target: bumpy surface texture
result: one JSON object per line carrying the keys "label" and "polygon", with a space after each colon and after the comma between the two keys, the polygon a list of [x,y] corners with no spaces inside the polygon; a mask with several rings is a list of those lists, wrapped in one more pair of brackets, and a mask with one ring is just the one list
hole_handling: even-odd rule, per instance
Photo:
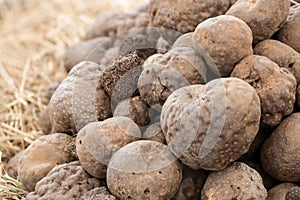
{"label": "bumpy surface texture", "polygon": [[288,15],[290,6],[290,0],[254,0],[256,1],[250,0],[239,0],[228,10],[226,14],[235,16],[246,22],[251,29],[253,34],[254,43],[270,38],[282,25],[285,21]]}
{"label": "bumpy surface texture", "polygon": [[[246,161],[241,161],[258,172],[262,178],[264,186],[267,190],[269,190],[275,186],[279,183],[267,173],[262,167],[259,162],[257,162],[249,160],[244,160]],[[258,155],[259,157],[259,152]]]}
{"label": "bumpy surface texture", "polygon": [[267,192],[262,183],[262,179],[258,173],[253,169],[243,163],[235,163],[224,170],[217,172],[212,172],[206,180],[201,196],[201,200],[222,199],[232,199],[247,200],[252,199],[261,200],[265,200],[267,196]]}
{"label": "bumpy surface texture", "polygon": [[169,150],[167,146],[157,142],[143,140],[128,144],[114,154],[109,164],[107,172],[107,184],[111,193],[121,200],[136,199],[154,200],[159,199],[170,199],[175,194],[179,187],[181,181],[182,175],[181,167]]}
{"label": "bumpy surface texture", "polygon": [[197,25],[203,21],[208,18],[213,17],[224,14],[230,6],[230,2],[227,0],[212,1],[200,0],[196,1],[192,0],[151,0],[149,7],[149,13],[151,17],[151,21],[154,26],[168,29],[172,29],[184,33],[194,31]]}
{"label": "bumpy surface texture", "polygon": [[298,85],[300,82],[300,54],[296,51],[287,45],[279,41],[269,39],[261,42],[256,45],[254,49],[255,54],[260,55],[267,57],[277,64],[281,67],[283,67],[287,69],[294,75],[296,79]]}
{"label": "bumpy surface texture", "polygon": [[114,196],[110,195],[106,188],[106,187],[102,186],[104,187],[99,187],[91,190],[85,194],[79,199],[81,200],[117,200]]}
{"label": "bumpy surface texture", "polygon": [[50,110],[49,110],[52,127],[52,132],[60,132],[75,135],[88,123],[99,120],[103,120],[111,116],[111,104],[109,98],[103,89],[97,87],[101,75],[103,71],[100,66],[92,62],[86,61],[80,63],[73,68],[68,75],[56,90],[51,99],[49,106]]}
{"label": "bumpy surface texture", "polygon": [[290,9],[290,12],[286,22],[281,29],[278,34],[277,37],[279,40],[287,44],[293,48],[300,53],[300,28],[299,30],[300,24],[300,6],[299,4],[294,6]]}
{"label": "bumpy surface texture", "polygon": [[140,76],[138,81],[138,85],[139,91],[143,100],[149,105],[154,105],[158,104],[162,105],[171,93],[177,89],[188,85],[197,84],[201,84],[205,83],[206,79],[206,65],[205,58],[198,55],[196,51],[191,48],[187,47],[182,47],[180,48],[176,48],[171,50],[162,56],[156,63],[148,64],[144,68]]}
{"label": "bumpy surface texture", "polygon": [[170,149],[183,163],[194,169],[221,170],[247,152],[259,129],[260,115],[260,103],[258,95],[250,85],[240,79],[234,78],[224,78],[212,81],[205,85],[198,85],[188,86],[180,89],[171,94],[162,108],[161,121],[161,125]]}
{"label": "bumpy surface texture", "polygon": [[147,140],[150,140],[158,142],[165,144],[166,144],[165,137],[161,129],[160,122],[157,122],[153,124],[148,127],[143,134],[143,138]]}
{"label": "bumpy surface texture", "polygon": [[267,200],[286,200],[285,197],[287,192],[296,185],[291,183],[283,183],[281,184],[280,184],[274,187],[268,191],[268,195]]}
{"label": "bumpy surface texture", "polygon": [[300,154],[298,153],[300,150],[300,131],[299,127],[300,117],[300,113],[294,113],[288,117],[279,125],[268,139],[264,143],[261,150],[261,162],[263,167],[269,174],[275,178],[280,181],[291,182],[300,182]]}
{"label": "bumpy surface texture", "polygon": [[102,74],[101,74],[98,86],[98,88],[103,88],[107,94],[111,97],[111,99],[118,102],[131,97],[137,89],[137,82],[140,74],[142,70],[142,66],[145,60],[139,57],[138,53],[135,51],[126,54],[113,61],[110,65],[107,66]]}
{"label": "bumpy surface texture", "polygon": [[89,124],[82,129],[78,134],[76,141],[76,151],[79,158],[81,164],[86,171],[93,176],[99,178],[105,178],[106,174],[106,169],[109,162],[113,154],[120,148],[131,142],[135,141],[141,137],[140,131],[137,125],[130,119],[126,117],[114,117],[101,122],[94,122]]}
{"label": "bumpy surface texture", "polygon": [[249,56],[242,60],[234,69],[231,76],[239,78],[249,83],[253,87],[254,87],[260,98],[261,103],[262,115],[262,122],[267,125],[271,126],[275,126],[279,124],[284,116],[288,115],[292,113],[295,101],[296,87],[296,80],[292,73],[285,68],[281,68],[275,63],[266,57],[262,56],[252,55],[254,56]]}
{"label": "bumpy surface texture", "polygon": [[227,15],[223,15],[217,17],[208,19],[198,25],[193,35],[193,39],[208,52],[217,66],[220,73],[222,77],[229,76],[236,63],[237,63],[245,57],[249,55],[253,54],[252,43],[252,33],[250,29],[245,22],[235,17]]}
{"label": "bumpy surface texture", "polygon": [[144,126],[148,125],[151,121],[150,113],[148,105],[144,103],[140,96],[135,96],[135,97],[125,100],[124,100],[119,103],[114,111],[114,116],[124,116],[129,118],[133,120],[136,124],[140,126]]}
{"label": "bumpy surface texture", "polygon": [[285,199],[286,200],[299,200],[300,198],[300,187],[296,186],[292,188],[287,192]]}
{"label": "bumpy surface texture", "polygon": [[34,141],[23,153],[21,159],[20,157],[18,172],[20,180],[25,187],[30,191],[33,191],[37,182],[47,175],[50,170],[57,165],[61,164],[75,160],[75,142],[73,138],[65,134],[57,133],[43,136]]}
{"label": "bumpy surface texture", "polygon": [[98,179],[90,177],[90,175],[85,172],[78,161],[75,161],[70,163],[59,165],[55,167],[49,172],[47,176],[37,183],[36,187],[34,192],[29,193],[26,198],[26,200],[79,200],[81,196],[82,196],[87,192],[95,188],[104,185]]}

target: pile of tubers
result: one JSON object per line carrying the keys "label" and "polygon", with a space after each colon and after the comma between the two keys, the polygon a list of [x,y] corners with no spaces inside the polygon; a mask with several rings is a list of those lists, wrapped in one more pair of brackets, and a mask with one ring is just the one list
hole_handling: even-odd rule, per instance
{"label": "pile of tubers", "polygon": [[40,123],[45,135],[33,142],[29,147],[12,158],[6,167],[11,176],[18,177],[30,193],[25,199],[70,199],[93,200],[99,199],[142,200],[231,200],[265,200],[285,200],[299,199],[300,171],[300,5],[286,0],[222,0],[218,1],[170,0],[151,0],[148,4],[140,6],[127,13],[103,13],[88,31],[85,40],[69,48],[65,55],[65,65],[68,75],[62,82],[52,84],[47,95],[50,100],[47,109],[42,113]]}

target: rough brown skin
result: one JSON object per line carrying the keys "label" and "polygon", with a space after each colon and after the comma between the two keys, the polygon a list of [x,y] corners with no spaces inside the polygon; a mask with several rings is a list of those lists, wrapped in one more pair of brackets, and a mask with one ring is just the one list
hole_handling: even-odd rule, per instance
{"label": "rough brown skin", "polygon": [[[106,57],[106,51],[113,47],[114,41],[115,38],[101,37],[97,38],[91,40],[83,41],[72,46],[67,49],[64,56],[64,66],[67,72],[69,72],[74,66],[83,61],[91,61],[96,63],[100,65],[104,65],[108,63],[103,61]],[[111,61],[110,59],[109,62]]]}
{"label": "rough brown skin", "polygon": [[300,25],[300,5],[298,4],[299,5],[294,5],[290,10],[289,15],[286,22],[285,23],[278,33],[277,38],[277,39],[290,46],[294,49],[300,53],[300,42],[299,37],[300,39],[300,33],[299,29]]}
{"label": "rough brown skin", "polygon": [[217,172],[212,172],[207,178],[203,188],[201,196],[201,200],[224,199],[232,199],[247,200],[251,199],[260,200],[265,200],[267,196],[267,192],[263,185],[261,175],[260,177],[259,173],[244,163],[237,162],[232,165],[221,171]]}
{"label": "rough brown skin", "polygon": [[107,184],[110,191],[116,197],[121,200],[141,199],[146,200],[157,200],[170,199],[175,194],[179,187],[181,181],[182,175],[181,167],[169,150],[167,146],[157,142],[146,140],[140,140],[126,145],[114,154],[108,166],[107,173]]}
{"label": "rough brown skin", "polygon": [[24,157],[23,156],[24,150],[23,150],[19,152],[9,159],[8,163],[4,167],[4,168],[8,175],[15,179],[19,178],[18,177],[18,169],[20,160]]}
{"label": "rough brown skin", "polygon": [[114,196],[110,195],[107,189],[103,186],[104,187],[99,187],[91,190],[84,194],[80,199],[81,200],[117,200]]}
{"label": "rough brown skin", "polygon": [[266,200],[287,200],[285,199],[286,193],[293,187],[297,185],[290,183],[289,183],[283,183],[274,187],[268,191],[268,196]]}
{"label": "rough brown skin", "polygon": [[144,102],[141,98],[140,96],[136,96],[129,99],[121,101],[117,106],[114,112],[113,116],[124,116],[129,118],[133,120],[137,125],[141,126],[145,126],[149,124],[150,124],[151,120],[149,110],[149,106],[146,104]]}
{"label": "rough brown skin", "polygon": [[52,129],[51,121],[49,113],[49,108],[48,106],[40,113],[39,118],[39,125],[41,128],[44,134],[50,134]]}
{"label": "rough brown skin", "polygon": [[49,106],[50,110],[49,110],[52,127],[52,132],[58,132],[67,133],[73,135],[77,134],[77,132],[87,124],[94,121],[106,119],[112,115],[110,99],[103,89],[97,87],[98,82],[103,71],[100,66],[95,63],[85,61],[75,66],[71,71],[52,96]]}
{"label": "rough brown skin", "polygon": [[257,133],[259,128],[260,116],[261,114],[259,97],[253,88],[245,82],[236,78],[223,78],[212,81],[205,85],[193,85],[182,88],[172,93],[165,103],[162,109],[161,120],[161,125],[170,149],[184,164],[194,169],[203,169],[215,171],[221,170],[239,158],[247,152]]}
{"label": "rough brown skin", "polygon": [[55,167],[48,173],[48,175],[38,182],[35,188],[35,191],[30,193],[26,196],[26,200],[56,200],[60,199],[71,200],[79,200],[81,196],[82,196],[87,192],[93,189],[105,185],[99,179],[93,178],[87,173],[83,169],[78,161],[74,161],[74,162],[62,164]]}
{"label": "rough brown skin", "polygon": [[196,200],[200,199],[201,193],[202,188],[205,182],[206,176],[204,172],[200,170],[197,171],[187,167],[187,166],[182,165],[183,177],[179,188],[176,194],[172,198],[171,200]]}
{"label": "rough brown skin", "polygon": [[148,26],[149,26],[150,21],[149,16],[147,12],[147,9],[140,9],[142,10],[137,10],[132,12],[126,13],[105,13],[99,16],[97,20],[95,22],[88,30],[86,34],[86,39],[91,39],[93,38],[106,36],[109,37],[114,36],[123,32],[125,32],[131,29],[140,28],[144,28]]}
{"label": "rough brown skin", "polygon": [[226,15],[231,15],[237,17],[246,22],[251,29],[253,34],[253,43],[255,44],[260,41],[268,39],[278,30],[279,30],[282,25],[285,21],[288,15],[290,6],[290,0],[254,0],[256,1],[250,0],[238,0],[226,13]]}
{"label": "rough brown skin", "polygon": [[119,102],[125,99],[129,98],[133,95],[137,88],[137,82],[140,74],[142,70],[142,65],[144,61],[139,55],[136,51],[125,54],[114,61],[109,65],[107,66],[102,74],[101,74],[98,85],[98,88],[103,88],[106,93],[110,96],[113,101]]}
{"label": "rough brown skin", "polygon": [[288,115],[292,113],[295,101],[296,85],[296,80],[292,73],[285,68],[281,68],[275,63],[266,57],[256,55],[252,55],[247,57],[240,62],[234,69],[231,76],[239,78],[245,81],[254,87],[260,98],[261,103],[262,115],[262,122],[267,125],[273,127],[279,124],[284,116]]}
{"label": "rough brown skin", "polygon": [[19,162],[18,170],[18,174],[21,182],[29,191],[33,191],[37,182],[47,175],[50,170],[56,165],[65,163],[70,162],[76,159],[74,152],[75,152],[75,145],[71,145],[75,143],[74,139],[70,136],[65,134],[58,133],[43,136],[34,141],[24,152]]}
{"label": "rough brown skin", "polygon": [[217,66],[220,74],[223,77],[229,76],[236,63],[237,63],[244,58],[249,55],[253,55],[252,42],[252,34],[251,30],[246,23],[239,19],[235,17],[227,15],[224,15],[208,19],[198,25],[193,35],[193,39],[202,47],[206,50],[213,60]]}
{"label": "rough brown skin", "polygon": [[113,154],[119,149],[127,144],[137,140],[141,137],[140,131],[137,125],[130,119],[126,117],[114,117],[101,122],[94,122],[89,124],[82,129],[78,134],[76,140],[76,151],[82,166],[88,173],[95,177],[100,178],[106,178],[106,169],[109,162]]}
{"label": "rough brown skin", "polygon": [[267,173],[262,167],[259,162],[256,162],[249,160],[245,161],[241,161],[258,172],[262,178],[264,187],[268,190],[269,190],[273,187],[279,183]]}
{"label": "rough brown skin", "polygon": [[285,200],[299,200],[300,198],[300,187],[296,186],[294,187],[292,187],[287,193],[285,197]]}
{"label": "rough brown skin", "polygon": [[277,64],[281,67],[283,67],[289,70],[295,77],[297,81],[298,86],[300,82],[300,54],[296,51],[287,45],[279,41],[275,40],[268,39],[261,42],[256,45],[254,49],[255,54],[267,57]]}
{"label": "rough brown skin", "polygon": [[160,58],[158,62],[151,65],[147,65],[142,72],[139,78],[138,83],[138,88],[141,96],[145,102],[149,105],[154,105],[158,104],[162,105],[171,93],[177,89],[188,85],[195,84],[201,84],[205,83],[206,79],[206,64],[203,58],[198,55],[194,50],[188,47],[182,47],[171,50]]}
{"label": "rough brown skin", "polygon": [[268,139],[264,143],[262,147],[260,156],[262,165],[266,172],[276,179],[280,181],[291,182],[300,182],[300,167],[299,169],[300,161],[300,134],[299,129],[300,113],[294,113],[288,117],[279,125]]}
{"label": "rough brown skin", "polygon": [[187,0],[151,0],[149,7],[149,12],[151,19],[152,24],[157,27],[175,30],[184,33],[194,31],[197,25],[208,18],[213,17],[224,14],[228,9],[230,4],[228,0],[210,1],[200,0],[201,1]]}
{"label": "rough brown skin", "polygon": [[162,143],[162,144],[166,144],[166,142],[165,137],[161,129],[160,122],[157,122],[153,124],[148,127],[143,134],[143,138],[147,140],[150,140]]}

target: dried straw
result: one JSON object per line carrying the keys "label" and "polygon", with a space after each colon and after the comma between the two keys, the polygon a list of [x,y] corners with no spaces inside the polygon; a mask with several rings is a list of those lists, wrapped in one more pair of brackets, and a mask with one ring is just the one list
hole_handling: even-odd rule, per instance
{"label": "dried straw", "polygon": [[19,182],[11,178],[1,170],[3,165],[16,153],[25,148],[37,138],[43,134],[38,124],[38,118],[39,114],[45,107],[47,103],[45,91],[50,83],[61,80],[66,76],[62,59],[66,48],[82,39],[88,26],[92,24],[98,15],[105,11],[117,11],[128,10],[138,3],[145,2],[145,0],[73,0],[49,0],[45,1],[35,0],[0,0],[0,93],[0,162],[0,194],[0,199],[19,199],[26,194]]}

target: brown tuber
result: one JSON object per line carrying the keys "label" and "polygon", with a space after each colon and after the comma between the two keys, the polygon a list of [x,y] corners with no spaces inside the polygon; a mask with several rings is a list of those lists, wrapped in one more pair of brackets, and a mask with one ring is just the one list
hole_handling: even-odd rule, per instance
{"label": "brown tuber", "polygon": [[112,101],[120,102],[125,99],[132,97],[137,89],[137,83],[139,76],[141,72],[144,61],[139,55],[138,52],[134,51],[121,56],[116,59],[111,63],[107,66],[101,75],[99,80],[98,89],[102,89],[110,96]]}
{"label": "brown tuber", "polygon": [[144,69],[141,74],[138,81],[138,87],[140,94],[142,98],[148,105],[153,106],[158,104],[162,105],[171,93],[177,89],[188,85],[195,84],[201,84],[205,83],[206,79],[206,63],[204,59],[200,56],[192,48],[186,47],[182,47],[180,48],[176,48],[171,50],[162,56],[159,56],[154,60],[153,57],[150,57],[153,61],[146,61],[147,65],[145,63]]}
{"label": "brown tuber", "polygon": [[182,88],[172,93],[165,103],[162,109],[161,120],[161,125],[170,149],[184,164],[194,169],[203,169],[216,171],[221,170],[239,158],[247,152],[257,133],[259,128],[260,118],[261,115],[259,98],[253,87],[241,80],[236,78],[223,78],[211,81],[205,85],[193,85]]}
{"label": "brown tuber", "polygon": [[231,199],[248,200],[252,199],[259,200],[265,200],[267,196],[267,192],[263,185],[261,177],[258,172],[251,168],[247,165],[243,163],[237,162],[223,170],[218,172],[212,172],[208,177],[204,185],[201,196],[201,200],[209,200],[216,199],[216,200],[223,199]]}
{"label": "brown tuber", "polygon": [[279,30],[282,25],[285,21],[288,15],[290,6],[290,1],[288,0],[239,0],[227,11],[226,15],[231,15],[237,17],[246,22],[251,29],[253,34],[253,41],[256,45],[256,43],[263,40],[268,39],[278,30]]}
{"label": "brown tuber", "polygon": [[268,191],[268,196],[266,200],[286,200],[286,194],[289,190],[295,186],[296,186],[295,184],[291,183],[283,183],[281,184],[280,184],[274,187]]}
{"label": "brown tuber", "polygon": [[51,135],[42,136],[36,140],[23,152],[19,162],[18,174],[21,182],[29,191],[33,191],[37,182],[47,175],[50,170],[57,165],[65,163],[70,162],[76,159],[75,154],[75,141],[70,135],[60,133],[50,134]]}
{"label": "brown tuber", "polygon": [[124,100],[119,103],[114,111],[113,117],[120,116],[124,116],[129,118],[133,120],[136,124],[140,126],[144,126],[148,125],[151,121],[150,114],[150,109],[148,105],[144,103],[140,96],[136,96],[129,99]]}
{"label": "brown tuber", "polygon": [[132,142],[140,138],[141,134],[139,129],[137,125],[130,119],[126,117],[114,117],[108,119],[101,122],[94,122],[87,125],[78,133],[76,140],[76,151],[82,166],[88,173],[95,177],[100,178],[105,178],[106,174],[106,169],[110,159],[115,152],[119,149],[127,144]]}
{"label": "brown tuber", "polygon": [[8,163],[4,167],[5,170],[9,176],[15,179],[19,178],[18,177],[18,170],[20,161],[23,157],[23,154],[25,150],[23,150],[19,152],[9,159]]}
{"label": "brown tuber", "polygon": [[299,169],[300,161],[300,154],[298,153],[300,150],[300,134],[299,130],[300,120],[300,113],[294,113],[287,117],[275,130],[270,137],[266,140],[262,146],[261,153],[261,162],[263,167],[271,176],[280,181],[291,182],[300,182],[300,167]]}
{"label": "brown tuber", "polygon": [[224,14],[228,9],[230,4],[228,0],[210,1],[179,0],[175,1],[171,0],[151,0],[149,7],[149,12],[151,19],[152,24],[157,27],[175,30],[182,33],[193,31],[199,23],[209,18]]}
{"label": "brown tuber", "polygon": [[229,76],[236,63],[237,63],[244,58],[249,55],[253,55],[252,42],[252,34],[251,30],[244,21],[232,16],[226,15],[220,16],[208,19],[203,22],[199,24],[194,32],[192,40],[198,43],[199,46],[204,48],[208,53],[211,57],[217,66],[219,71],[219,74],[223,77]]}
{"label": "brown tuber", "polygon": [[285,43],[294,49],[299,53],[300,53],[300,28],[299,30],[300,24],[300,5],[298,4],[299,5],[295,5],[292,7],[290,9],[289,15],[285,23],[278,33],[277,38],[284,43]]}
{"label": "brown tuber", "polygon": [[169,150],[167,146],[157,142],[145,140],[133,142],[121,148],[115,153],[110,161],[107,171],[107,184],[110,192],[120,200],[139,199],[151,200],[158,199],[169,199],[174,196],[179,187],[182,176],[181,166],[176,160],[176,159]]}
{"label": "brown tuber", "polygon": [[89,191],[97,187],[104,185],[101,181],[97,179],[92,177],[84,171],[79,162],[80,161],[74,161],[74,162],[62,164],[55,167],[48,173],[48,175],[38,182],[35,188],[35,191],[28,194],[25,200],[79,200],[81,196],[82,196]]}
{"label": "brown tuber", "polygon": [[287,193],[285,197],[285,200],[299,200],[300,198],[300,187],[296,186],[294,187],[292,187]]}
{"label": "brown tuber", "polygon": [[166,144],[165,137],[161,129],[160,122],[157,122],[153,124],[148,127],[143,134],[143,138],[147,140],[150,140],[158,142],[165,144]]}
{"label": "brown tuber", "polygon": [[267,57],[277,64],[281,67],[288,69],[295,77],[297,81],[297,85],[298,84],[300,83],[300,54],[296,51],[290,47],[283,43],[279,41],[269,39],[261,42],[256,45],[254,49],[255,54]]}
{"label": "brown tuber", "polygon": [[283,117],[292,113],[294,107],[296,91],[296,80],[292,73],[285,68],[281,68],[275,63],[266,57],[256,55],[252,55],[247,57],[240,62],[234,69],[231,76],[239,78],[245,81],[254,87],[260,98],[262,113],[262,122],[267,125],[273,127],[281,123]]}
{"label": "brown tuber", "polygon": [[86,61],[80,63],[74,67],[60,85],[53,95],[49,105],[49,110],[52,127],[52,132],[60,132],[74,135],[78,133],[84,126],[90,122],[106,119],[112,115],[110,99],[103,89],[97,87],[100,77],[103,72],[100,66],[92,62]]}

